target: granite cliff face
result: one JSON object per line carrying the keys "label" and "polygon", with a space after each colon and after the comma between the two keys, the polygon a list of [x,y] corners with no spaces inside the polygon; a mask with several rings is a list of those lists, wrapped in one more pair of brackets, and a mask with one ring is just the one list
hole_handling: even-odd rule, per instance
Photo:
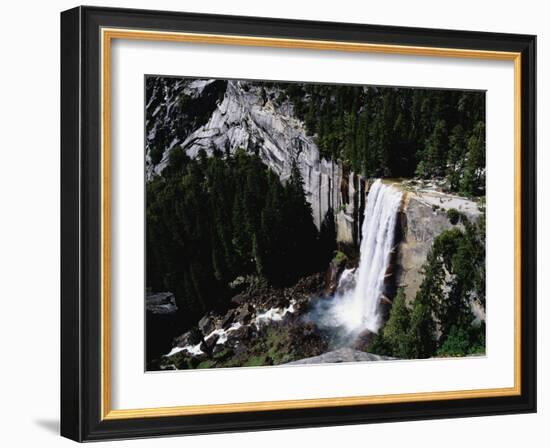
{"label": "granite cliff face", "polygon": [[397,231],[400,235],[400,241],[397,248],[395,262],[396,286],[404,288],[405,296],[409,301],[414,298],[423,278],[421,271],[435,238],[445,230],[462,225],[459,223],[453,224],[447,215],[447,210],[454,209],[462,213],[471,221],[475,221],[481,214],[475,201],[438,191],[431,185],[426,188],[422,185],[413,185],[413,181],[404,181],[398,184],[404,191],[404,198]]}
{"label": "granite cliff face", "polygon": [[[195,158],[203,151],[210,156],[215,152],[232,153],[239,149],[258,154],[265,164],[270,168],[285,182],[290,176],[293,164],[297,165],[303,178],[306,195],[311,206],[315,224],[319,227],[327,211],[332,208],[336,216],[337,236],[340,242],[358,244],[361,214],[365,196],[364,180],[360,176],[346,171],[337,163],[322,158],[312,136],[308,135],[303,123],[295,117],[292,105],[277,88],[260,86],[245,81],[191,80],[171,80],[167,78],[158,78],[147,99],[146,165],[148,178],[161,173],[169,163],[169,156],[172,149],[184,151],[190,157]],[[191,115],[188,110],[198,111]]]}

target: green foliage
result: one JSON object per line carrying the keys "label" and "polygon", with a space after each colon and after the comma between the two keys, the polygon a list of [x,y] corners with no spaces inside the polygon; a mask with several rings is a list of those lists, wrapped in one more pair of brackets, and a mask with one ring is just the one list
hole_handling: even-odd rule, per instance
{"label": "green foliage", "polygon": [[467,353],[471,355],[478,354],[476,355],[485,354],[486,340],[486,327],[484,322],[482,322],[478,325],[474,325],[469,328],[470,346]]}
{"label": "green foliage", "polygon": [[445,155],[444,150],[448,147],[447,136],[447,130],[445,121],[440,119],[436,121],[433,130],[425,142],[425,147],[419,152],[422,163],[418,165],[415,175],[424,178],[428,178],[442,175],[445,169]]}
{"label": "green foliage", "polygon": [[427,282],[425,278],[415,299],[411,315],[411,326],[408,333],[410,347],[409,358],[426,358],[432,356],[436,346],[436,339],[435,335],[436,325],[434,319],[432,308],[433,293],[429,287],[439,282],[439,277],[433,272],[427,272]]}
{"label": "green foliage", "polygon": [[268,358],[266,354],[262,354],[258,355],[254,355],[249,357],[242,365],[244,367],[254,367],[261,366],[270,365],[270,363],[268,363]]}
{"label": "green foliage", "polygon": [[403,358],[425,358],[435,356],[462,356],[476,353],[485,353],[485,325],[473,324],[474,318],[470,308],[470,302],[473,296],[485,306],[485,219],[482,215],[474,225],[459,213],[464,229],[452,228],[441,233],[435,240],[423,269],[424,277],[410,310],[406,306],[403,292],[399,290],[395,299],[386,325],[369,346],[368,350],[376,353]]}
{"label": "green foliage", "polygon": [[211,358],[195,366],[190,361],[188,356],[179,353],[170,357],[169,362],[174,364],[180,369],[200,368],[241,367],[278,365],[324,353],[328,348],[327,342],[321,334],[300,323],[273,325],[262,328],[249,339],[244,339],[240,341],[238,350],[228,347],[213,354]]}
{"label": "green foliage", "polygon": [[369,177],[410,177],[414,175],[425,178],[446,177],[451,190],[472,196],[484,194],[485,188],[484,168],[485,164],[485,100],[484,93],[468,91],[372,87],[291,83],[272,84],[283,88],[309,132],[316,140],[324,157],[341,161],[346,166]]}
{"label": "green foliage", "polygon": [[464,174],[460,182],[460,191],[465,194],[474,195],[481,195],[485,194],[485,125],[482,121],[475,125],[473,132],[467,140],[467,150]]}
{"label": "green foliage", "polygon": [[332,261],[335,265],[339,265],[348,259],[348,258],[344,252],[340,251],[335,251],[334,254]]}
{"label": "green foliage", "polygon": [[450,136],[449,137],[449,149],[447,155],[447,180],[452,191],[460,191],[460,182],[463,172],[465,160],[465,156],[464,156],[466,144],[465,139],[465,133],[463,127],[459,124],[453,128]]}
{"label": "green foliage", "polygon": [[470,343],[469,338],[468,332],[464,329],[459,327],[453,326],[450,331],[448,335],[443,343],[437,351],[437,356],[464,356],[468,351]]}
{"label": "green foliage", "polygon": [[275,173],[269,170],[257,155],[249,155],[240,150],[231,156],[216,155],[207,158],[204,153],[192,161],[178,148],[170,151],[170,159],[175,162],[147,183],[147,287],[154,291],[169,290],[175,294],[184,326],[191,326],[208,310],[224,310],[232,293],[229,284],[239,276],[256,275],[265,278],[270,285],[283,286],[292,284],[300,277],[325,268],[333,254],[335,243],[334,216],[327,213],[320,237],[313,222],[310,206],[306,200],[301,177],[297,168],[293,169],[291,179],[283,186]]}
{"label": "green foliage", "polygon": [[484,218],[481,216],[479,224],[473,224],[463,219],[464,230],[455,228],[444,231],[434,240],[433,246],[425,267],[425,277],[415,300],[429,300],[443,341],[448,335],[453,327],[470,328],[473,317],[470,307],[470,299],[475,296],[481,303],[485,305],[485,239]]}
{"label": "green foliage", "polygon": [[479,325],[468,328],[464,328],[456,326],[452,327],[449,333],[440,346],[437,351],[437,356],[459,357],[474,354],[483,354],[485,351],[485,325]]}
{"label": "green foliage", "polygon": [[393,351],[387,342],[383,335],[383,331],[381,331],[372,338],[368,344],[366,351],[372,353],[388,356],[393,356]]}
{"label": "green foliage", "polygon": [[457,210],[453,208],[447,210],[446,214],[449,220],[452,225],[456,225],[461,220],[462,214]]}
{"label": "green foliage", "polygon": [[208,359],[201,362],[195,367],[198,369],[204,369],[211,368],[214,366],[215,362],[216,361]]}
{"label": "green foliage", "polygon": [[405,296],[401,288],[394,299],[392,307],[392,311],[386,324],[383,330],[383,337],[387,347],[393,356],[400,358],[407,358],[411,356],[411,342],[409,333],[411,326],[411,315],[405,301]]}

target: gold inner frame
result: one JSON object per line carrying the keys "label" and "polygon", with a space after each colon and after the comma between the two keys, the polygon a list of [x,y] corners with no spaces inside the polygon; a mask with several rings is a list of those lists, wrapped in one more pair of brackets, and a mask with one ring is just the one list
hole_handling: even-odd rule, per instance
{"label": "gold inner frame", "polygon": [[[101,237],[101,407],[101,420],[192,415],[255,411],[296,409],[390,403],[418,402],[425,401],[510,396],[521,394],[521,183],[521,53],[492,51],[361,43],[314,40],[292,39],[150,31],[131,29],[101,28]],[[178,406],[134,409],[111,409],[110,370],[110,156],[110,51],[112,39],[121,39],[264,47],[374,53],[513,61],[514,65],[514,387],[501,388],[343,397],[201,405]]]}

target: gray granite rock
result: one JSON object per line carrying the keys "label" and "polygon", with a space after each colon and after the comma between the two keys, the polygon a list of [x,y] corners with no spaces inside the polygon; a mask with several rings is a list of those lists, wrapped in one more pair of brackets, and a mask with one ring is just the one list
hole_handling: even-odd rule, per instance
{"label": "gray granite rock", "polygon": [[162,293],[151,294],[146,296],[146,311],[155,314],[170,314],[176,312],[178,308],[176,304],[174,295],[169,292],[160,292]]}
{"label": "gray granite rock", "polygon": [[390,357],[382,356],[357,350],[347,347],[324,353],[324,354],[291,362],[285,365],[321,364],[330,363],[359,362],[378,361],[396,359]]}

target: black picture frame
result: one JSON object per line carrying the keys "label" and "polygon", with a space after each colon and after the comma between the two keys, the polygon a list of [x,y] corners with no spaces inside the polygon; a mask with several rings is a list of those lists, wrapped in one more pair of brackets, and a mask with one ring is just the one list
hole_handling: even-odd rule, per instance
{"label": "black picture frame", "polygon": [[[536,36],[525,35],[293,20],[91,7],[78,7],[61,13],[61,423],[61,435],[77,441],[150,437],[156,436],[305,427],[536,412],[536,73]],[[521,353],[520,358],[521,394],[513,396],[438,400],[417,402],[358,405],[178,416],[102,419],[101,334],[101,161],[100,142],[101,134],[100,31],[103,27],[275,38],[366,43],[521,53],[521,261]]]}

